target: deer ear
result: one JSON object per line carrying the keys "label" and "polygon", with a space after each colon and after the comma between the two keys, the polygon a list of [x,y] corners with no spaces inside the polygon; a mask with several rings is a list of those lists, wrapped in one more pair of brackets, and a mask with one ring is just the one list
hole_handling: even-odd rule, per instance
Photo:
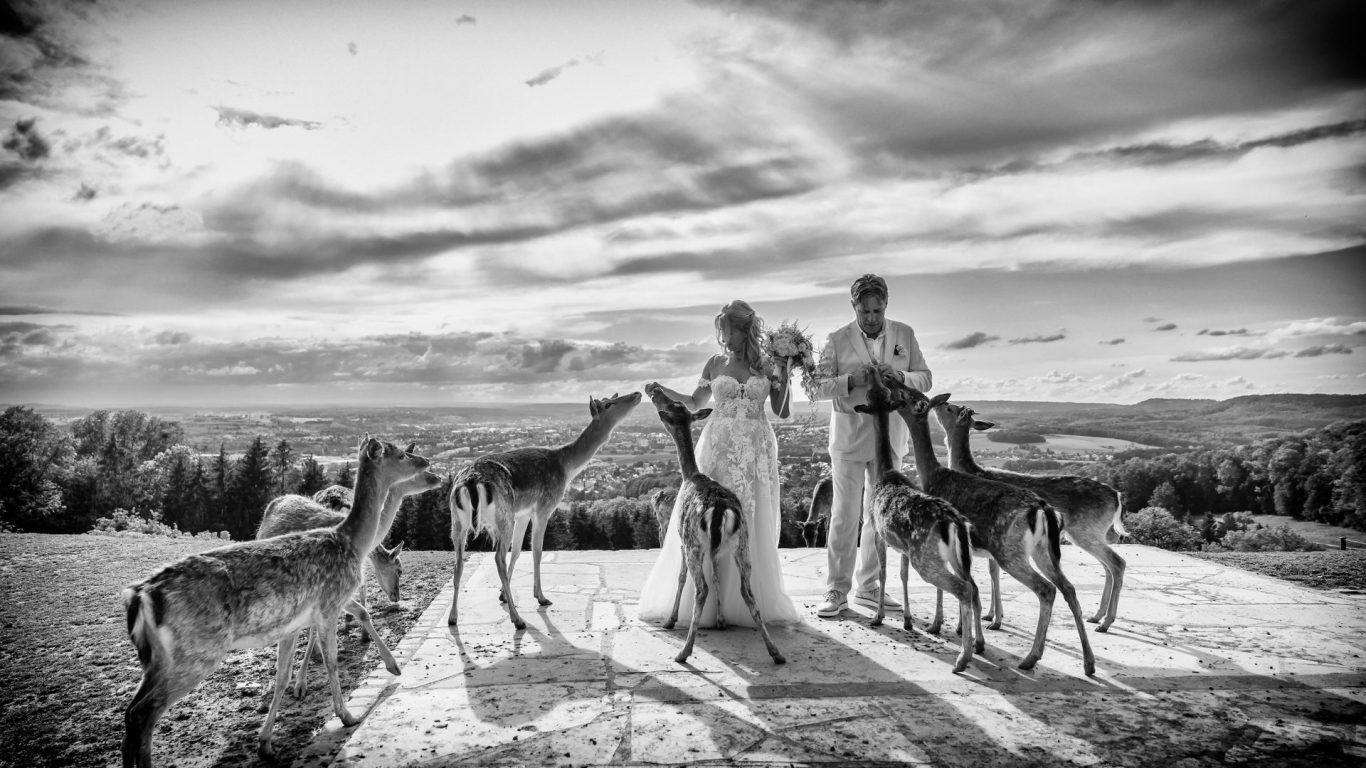
{"label": "deer ear", "polygon": [[854,410],[857,412],[870,415],[873,413],[867,404],[858,404],[854,406]]}
{"label": "deer ear", "polygon": [[987,430],[995,426],[995,423],[977,420],[974,420],[972,425],[973,429],[981,431]]}
{"label": "deer ear", "polygon": [[416,443],[411,441],[404,450],[404,453],[408,453],[410,454],[415,451]]}
{"label": "deer ear", "polygon": [[892,410],[899,411],[905,407],[909,402],[904,398],[897,398],[891,401]]}
{"label": "deer ear", "polygon": [[601,409],[600,403],[589,396],[589,406],[590,416],[596,417]]}
{"label": "deer ear", "polygon": [[390,550],[390,554],[394,556],[398,555],[403,551],[404,547],[404,541],[401,541],[397,544]]}
{"label": "deer ear", "polygon": [[693,421],[701,421],[706,419],[714,410],[710,408],[706,408],[700,410],[693,414]]}
{"label": "deer ear", "polygon": [[929,400],[929,405],[931,408],[939,406],[948,401],[950,397],[950,393],[942,393],[935,396]]}

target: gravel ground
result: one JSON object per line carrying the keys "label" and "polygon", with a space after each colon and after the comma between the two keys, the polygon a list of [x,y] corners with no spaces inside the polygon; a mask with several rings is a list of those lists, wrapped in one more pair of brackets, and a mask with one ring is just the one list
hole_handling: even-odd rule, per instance
{"label": "gravel ground", "polygon": [[[0,766],[73,766],[80,768],[118,764],[123,712],[140,679],[140,666],[126,634],[119,593],[124,586],[147,576],[159,565],[218,545],[214,541],[139,536],[0,534],[0,667]],[[158,765],[180,767],[266,765],[255,758],[256,736],[267,707],[274,666],[274,648],[231,653],[218,670],[169,710],[157,725],[153,747]],[[1318,588],[1366,591],[1366,550],[1301,553],[1200,553],[1196,556]],[[404,552],[403,601],[392,606],[371,586],[370,599],[377,627],[392,648],[451,576],[451,552]],[[298,702],[288,695],[274,734],[280,765],[289,765],[332,714],[320,667],[312,670],[309,694]],[[355,628],[341,633],[339,664],[343,689],[347,693],[379,663],[372,644],[361,640]]]}

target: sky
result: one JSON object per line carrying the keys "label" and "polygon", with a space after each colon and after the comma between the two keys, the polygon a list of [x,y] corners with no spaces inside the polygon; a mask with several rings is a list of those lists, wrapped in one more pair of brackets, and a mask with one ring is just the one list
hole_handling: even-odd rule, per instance
{"label": "sky", "polygon": [[775,2],[583,1],[18,1],[0,10],[0,403],[84,406],[437,405],[486,401],[573,402],[658,382],[689,389],[717,346],[711,318],[730,299],[748,300],[770,326],[795,322],[817,343],[853,319],[847,288],[861,273],[880,273],[890,285],[889,317],[913,326],[939,391],[959,399],[1132,403],[1151,398],[1212,398],[1280,392],[1366,394],[1366,11],[1360,2],[1299,0]]}

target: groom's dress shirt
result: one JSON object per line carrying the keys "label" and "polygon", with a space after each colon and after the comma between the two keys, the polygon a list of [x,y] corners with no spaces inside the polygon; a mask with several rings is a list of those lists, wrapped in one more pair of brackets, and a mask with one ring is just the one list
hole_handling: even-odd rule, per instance
{"label": "groom's dress shirt", "polygon": [[[871,462],[874,452],[873,421],[853,410],[855,405],[867,402],[867,386],[852,387],[852,375],[867,364],[886,363],[898,372],[903,383],[925,393],[932,385],[931,373],[920,349],[913,330],[907,325],[890,319],[885,321],[882,333],[870,340],[856,323],[852,323],[831,334],[821,356],[821,370],[827,377],[817,383],[817,399],[830,399],[832,403],[830,445],[831,457]],[[901,452],[907,436],[904,423],[899,418],[889,420],[893,448]]]}

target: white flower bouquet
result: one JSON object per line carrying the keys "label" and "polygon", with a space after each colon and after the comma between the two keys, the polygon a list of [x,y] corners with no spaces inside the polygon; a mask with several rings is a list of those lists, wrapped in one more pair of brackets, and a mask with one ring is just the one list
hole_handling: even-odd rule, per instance
{"label": "white flower bouquet", "polygon": [[795,323],[784,321],[776,328],[764,332],[763,351],[775,367],[787,372],[796,369],[802,370],[802,386],[814,408],[817,364],[817,359],[813,343],[804,330]]}

